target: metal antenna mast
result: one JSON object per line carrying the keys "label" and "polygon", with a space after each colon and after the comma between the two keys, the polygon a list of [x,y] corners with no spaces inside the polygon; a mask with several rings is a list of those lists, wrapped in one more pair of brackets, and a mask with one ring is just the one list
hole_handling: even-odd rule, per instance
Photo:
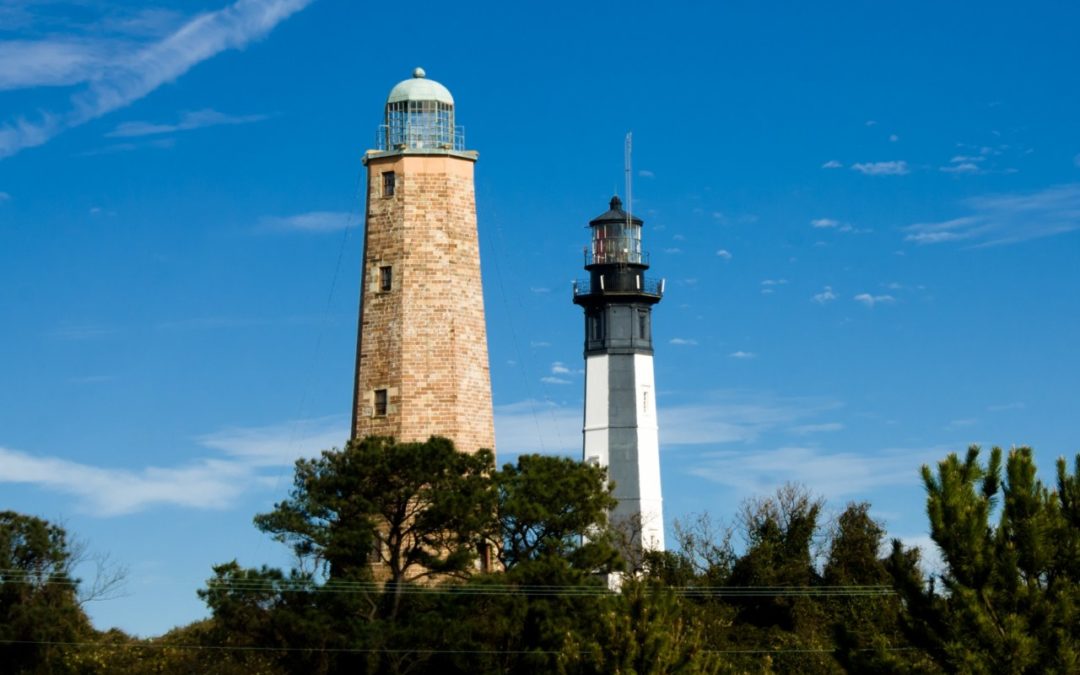
{"label": "metal antenna mast", "polygon": [[632,132],[628,132],[625,138],[624,159],[627,206],[626,212],[627,216],[627,228],[631,225],[632,202]]}

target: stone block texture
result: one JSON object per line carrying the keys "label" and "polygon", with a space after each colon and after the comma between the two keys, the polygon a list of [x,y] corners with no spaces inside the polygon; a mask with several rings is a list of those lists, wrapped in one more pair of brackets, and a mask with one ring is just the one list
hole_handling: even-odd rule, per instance
{"label": "stone block texture", "polygon": [[[494,449],[494,429],[473,178],[474,153],[417,154],[369,153],[365,160],[368,171],[367,205],[354,407],[353,436],[384,435],[403,441],[422,441],[435,434],[451,438],[459,450],[471,453],[481,448]],[[392,196],[385,194],[385,173],[394,173]]]}

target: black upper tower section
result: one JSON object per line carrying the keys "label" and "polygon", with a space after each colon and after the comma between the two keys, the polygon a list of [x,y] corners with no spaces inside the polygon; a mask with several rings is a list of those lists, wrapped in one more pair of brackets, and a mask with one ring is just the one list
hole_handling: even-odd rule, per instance
{"label": "black upper tower section", "polygon": [[573,302],[585,308],[586,325],[585,354],[652,353],[651,326],[651,306],[660,301],[663,291],[663,281],[647,277],[648,257],[642,250],[641,240],[642,220],[624,211],[619,196],[611,199],[609,210],[589,222],[592,233],[591,250],[586,252],[585,268],[589,273],[589,279],[575,282]]}

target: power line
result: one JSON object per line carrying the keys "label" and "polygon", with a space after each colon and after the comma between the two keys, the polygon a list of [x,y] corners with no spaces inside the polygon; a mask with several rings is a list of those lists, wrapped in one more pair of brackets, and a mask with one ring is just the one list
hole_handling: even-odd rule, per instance
{"label": "power line", "polygon": [[[174,649],[198,651],[280,652],[326,653],[369,653],[437,655],[446,654],[469,655],[532,655],[589,654],[591,650],[488,649],[383,648],[315,647],[303,647],[248,645],[209,645],[174,643],[151,639],[145,642],[112,643],[92,641],[56,641],[0,640],[0,645],[31,645],[81,647],[93,647],[113,649]],[[799,648],[748,649],[701,649],[700,653],[717,654],[765,654],[834,653],[842,650],[838,648]],[[883,652],[916,651],[917,647],[890,647],[858,648],[847,650],[857,652]]]}
{"label": "power line", "polygon": [[[308,580],[282,579],[210,579],[203,582],[207,591],[220,590],[242,592],[315,593],[353,594],[391,592],[407,595],[512,596],[555,597],[616,597],[618,593],[600,585],[548,585],[472,584],[429,586],[407,582],[400,583],[361,581],[330,581],[320,584]],[[668,591],[687,598],[751,597],[850,597],[895,595],[895,590],[886,585],[780,586],[673,586],[653,584],[644,586],[649,591]],[[0,570],[0,583],[52,584],[76,587],[79,581],[64,577],[43,580],[33,573],[20,570]]]}

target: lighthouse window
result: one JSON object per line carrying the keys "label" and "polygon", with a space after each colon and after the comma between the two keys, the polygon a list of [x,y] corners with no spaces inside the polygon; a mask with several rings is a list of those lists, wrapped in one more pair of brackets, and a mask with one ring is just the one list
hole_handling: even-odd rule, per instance
{"label": "lighthouse window", "polygon": [[395,190],[396,176],[394,172],[384,172],[382,175],[382,195],[384,198],[393,197]]}
{"label": "lighthouse window", "polygon": [[374,391],[374,416],[382,417],[387,415],[388,407],[388,391],[385,389],[379,389]]}
{"label": "lighthouse window", "polygon": [[591,314],[588,318],[588,323],[590,339],[596,341],[604,339],[603,312],[598,312]]}
{"label": "lighthouse window", "polygon": [[643,339],[649,339],[649,313],[644,310],[638,310],[637,314],[638,324],[638,338]]}
{"label": "lighthouse window", "polygon": [[381,292],[388,292],[392,290],[393,284],[392,266],[379,266],[379,288]]}

